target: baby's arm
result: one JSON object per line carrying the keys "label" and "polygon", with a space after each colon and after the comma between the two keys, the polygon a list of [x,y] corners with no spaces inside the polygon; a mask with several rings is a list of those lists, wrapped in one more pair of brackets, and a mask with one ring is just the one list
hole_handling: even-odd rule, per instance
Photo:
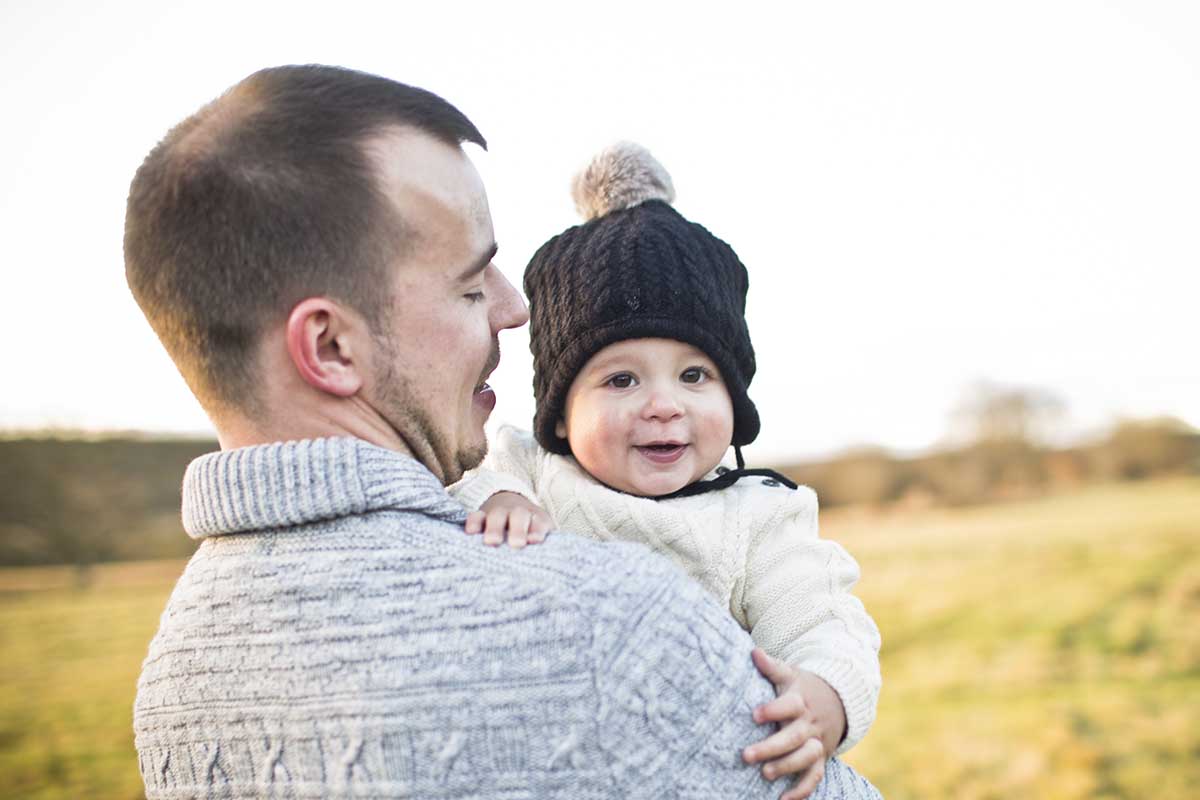
{"label": "baby's arm", "polygon": [[[820,539],[817,533],[817,501],[812,491],[802,486],[753,532],[745,572],[735,589],[732,611],[761,647],[784,664],[818,678],[836,693],[842,712],[826,719],[819,736],[826,744],[826,756],[847,751],[864,736],[874,719],[880,684],[878,653],[880,642],[878,630],[858,599],[849,592],[859,577],[858,566],[838,543]],[[800,691],[804,698],[820,701],[820,686],[806,679],[790,681],[783,691]],[[839,730],[844,723],[844,738]]]}
{"label": "baby's arm", "polygon": [[552,524],[551,518],[538,504],[536,487],[540,480],[536,442],[527,434],[505,426],[498,433],[483,467],[473,471],[449,489],[451,494],[470,511],[465,527],[468,534],[482,533],[486,545],[498,545],[506,539],[512,547],[520,548],[526,544],[543,541]]}

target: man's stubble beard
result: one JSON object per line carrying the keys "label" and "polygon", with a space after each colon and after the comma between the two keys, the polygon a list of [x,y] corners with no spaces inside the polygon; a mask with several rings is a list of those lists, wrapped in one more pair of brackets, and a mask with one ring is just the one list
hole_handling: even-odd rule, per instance
{"label": "man's stubble beard", "polygon": [[[442,470],[443,483],[448,485],[461,479],[464,473],[480,465],[488,452],[488,440],[484,435],[480,444],[463,446],[457,451],[451,452],[444,432],[435,425],[431,414],[417,401],[408,380],[396,374],[395,365],[399,359],[391,336],[376,333],[376,341],[383,354],[382,364],[376,376],[378,410],[393,428],[399,432],[411,451],[416,443],[409,441],[405,433],[415,432],[422,436],[429,456],[435,459]],[[498,341],[489,360],[489,372],[498,360]],[[423,461],[422,452],[411,452],[414,458]],[[434,465],[424,464],[432,470]]]}

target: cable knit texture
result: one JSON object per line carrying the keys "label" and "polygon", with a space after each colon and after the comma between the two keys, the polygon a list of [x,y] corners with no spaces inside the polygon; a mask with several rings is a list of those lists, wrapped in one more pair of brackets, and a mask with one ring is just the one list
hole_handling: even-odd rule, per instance
{"label": "cable knit texture", "polygon": [[513,491],[544,507],[558,528],[604,541],[621,540],[642,543],[671,558],[717,598],[762,648],[775,657],[816,674],[832,686],[841,698],[847,717],[847,734],[838,752],[842,754],[863,738],[874,720],[881,682],[878,654],[881,639],[877,628],[860,601],[849,592],[859,577],[858,565],[838,543],[818,537],[816,495],[806,486],[793,491],[771,480],[749,477],[724,490],[668,500],[653,500],[611,490],[587,474],[573,458],[554,455],[541,448],[530,434],[505,425],[495,437],[485,467],[451,488],[463,504],[475,509],[496,491]]}
{"label": "cable knit texture", "polygon": [[[426,469],[411,459],[349,438],[266,445],[203,456],[189,467],[184,484],[184,527],[202,542],[170,598],[144,664],[134,710],[135,743],[148,797],[556,798],[777,797],[782,789],[739,762],[740,749],[769,731],[751,722],[750,708],[772,696],[770,687],[752,668],[747,637],[702,590],[667,563],[632,545],[599,545],[567,534],[521,552],[489,548],[462,532],[465,512]],[[870,785],[835,759],[817,798],[876,798]]]}

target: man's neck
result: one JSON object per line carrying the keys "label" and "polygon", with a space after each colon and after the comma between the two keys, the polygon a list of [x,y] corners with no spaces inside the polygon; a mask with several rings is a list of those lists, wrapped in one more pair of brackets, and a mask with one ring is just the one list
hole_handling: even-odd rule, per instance
{"label": "man's neck", "polygon": [[303,399],[285,413],[266,420],[251,420],[239,414],[225,414],[221,420],[214,420],[220,446],[224,450],[280,442],[335,437],[351,437],[422,460],[401,437],[381,420],[373,419],[369,415],[346,413],[350,409],[306,408]]}

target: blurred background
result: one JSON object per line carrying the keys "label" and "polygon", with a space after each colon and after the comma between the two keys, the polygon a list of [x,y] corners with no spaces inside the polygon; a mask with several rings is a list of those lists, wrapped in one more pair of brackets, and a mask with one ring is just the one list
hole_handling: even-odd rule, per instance
{"label": "blurred background", "polygon": [[[189,459],[216,447],[209,425],[127,293],[120,242],[127,185],[143,156],[171,126],[250,72],[277,63],[326,62],[361,68],[436,91],[460,107],[488,137],[489,151],[470,150],[488,186],[503,270],[517,286],[527,259],[545,239],[575,222],[568,181],[598,148],[622,138],[645,143],[674,176],[680,211],[731,243],[751,272],[748,318],[759,361],[753,391],[764,432],[746,455],[815,487],[823,501],[822,534],[842,542],[863,566],[859,593],[883,630],[884,692],[875,729],[847,758],[889,797],[1188,797],[1200,776],[1200,336],[1200,6],[1190,2],[818,3],[560,3],[390,4],[49,2],[0,5],[0,81],[6,106],[0,152],[8,369],[0,396],[0,784],[0,797],[140,797],[130,718],[136,676],[166,597],[193,546],[178,525],[179,480]],[[529,424],[533,410],[526,332],[504,334],[493,423]]]}

